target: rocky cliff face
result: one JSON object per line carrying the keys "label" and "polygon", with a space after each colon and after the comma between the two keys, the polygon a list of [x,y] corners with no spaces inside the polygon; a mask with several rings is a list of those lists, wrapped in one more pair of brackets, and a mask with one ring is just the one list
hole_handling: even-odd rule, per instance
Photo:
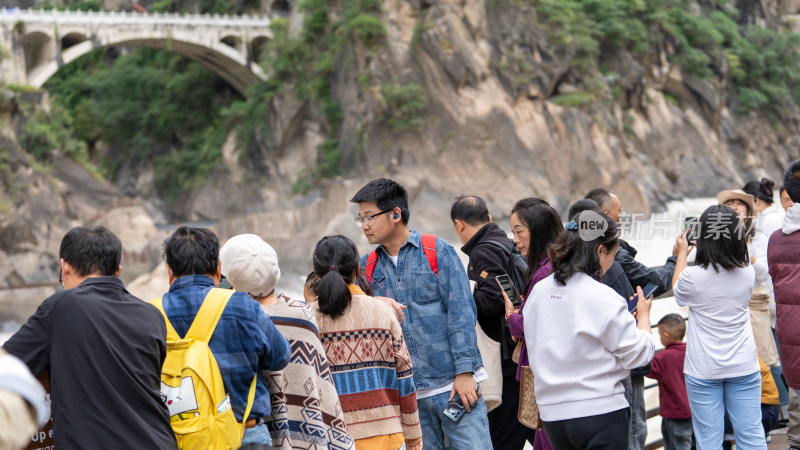
{"label": "rocky cliff face", "polygon": [[[355,154],[362,145],[367,163],[350,175],[361,173],[367,178],[386,175],[419,183],[419,195],[439,200],[434,208],[447,208],[447,198],[466,191],[484,196],[500,211],[507,211],[515,199],[532,194],[547,199],[562,211],[592,187],[606,186],[618,193],[628,211],[661,210],[667,201],[688,196],[706,196],[762,176],[779,177],[785,164],[797,157],[798,117],[785,117],[778,125],[759,118],[735,117],[726,104],[727,85],[688,76],[669,62],[667,47],[643,65],[626,52],[608,55],[607,63],[619,76],[601,87],[593,105],[575,108],[560,106],[549,100],[553,95],[574,93],[580,82],[569,69],[570,55],[556,54],[544,33],[537,28],[533,10],[507,7],[504,1],[444,0],[419,10],[413,2],[384,2],[383,20],[387,29],[386,45],[371,54],[356,54],[357,63],[365,67],[374,82],[365,87],[352,75],[339,75],[334,93],[344,109],[344,124],[338,138],[345,156]],[[276,171],[293,182],[303,169],[312,170],[322,136],[309,109],[299,109],[284,122],[303,125],[280,130]],[[423,125],[419,132],[395,132],[381,123],[381,92],[370,87],[388,79],[422,84],[428,104],[421,116]],[[773,9],[760,3],[751,8],[759,14]],[[612,98],[610,88],[618,88],[624,94]]]}
{"label": "rocky cliff face", "polygon": [[[798,157],[798,117],[785,117],[777,124],[758,117],[739,117],[727,108],[725,83],[692,78],[670,63],[667,46],[643,62],[626,53],[604,55],[607,64],[618,76],[595,88],[594,102],[571,107],[553,103],[553,95],[576,93],[585,87],[569,66],[573,55],[556,52],[544,31],[538,28],[533,9],[507,7],[505,1],[443,0],[438,2],[384,1],[381,19],[387,31],[384,43],[375,49],[356,48],[337,63],[331,92],[342,108],[342,123],[336,133],[346,169],[344,177],[321,182],[305,196],[292,196],[292,187],[315,170],[322,144],[333,133],[309,102],[284,94],[276,98],[271,117],[274,149],[259,152],[257,162],[236,156],[232,137],[223,150],[224,165],[202,186],[184,197],[185,218],[211,222],[222,239],[243,232],[259,233],[277,248],[286,272],[305,272],[314,242],[323,234],[342,233],[356,239],[365,250],[368,246],[351,220],[353,208],[347,200],[367,180],[382,176],[393,177],[408,187],[412,198],[412,226],[453,239],[448,208],[454,195],[469,193],[483,196],[501,224],[515,200],[528,196],[544,197],[562,212],[592,187],[607,186],[620,196],[625,211],[640,212],[663,209],[668,200],[713,195],[721,189],[741,187],[747,180],[768,176],[778,180],[785,164]],[[146,170],[135,181],[100,182],[70,160],[58,161],[46,176],[31,168],[15,144],[13,127],[7,127],[2,150],[8,154],[18,192],[0,220],[0,260],[9,268],[0,283],[8,287],[56,280],[58,275],[57,249],[64,231],[77,224],[106,224],[124,238],[126,280],[150,271],[159,263],[159,243],[168,231],[156,231],[152,217],[164,218],[148,199],[129,198],[153,190]],[[393,81],[420,85],[426,100],[419,127],[396,132],[386,121],[387,107],[379,84]],[[779,24],[782,11],[772,1],[742,2],[760,20]],[[303,23],[295,2],[290,2],[290,24]],[[127,186],[124,197],[117,186]]]}

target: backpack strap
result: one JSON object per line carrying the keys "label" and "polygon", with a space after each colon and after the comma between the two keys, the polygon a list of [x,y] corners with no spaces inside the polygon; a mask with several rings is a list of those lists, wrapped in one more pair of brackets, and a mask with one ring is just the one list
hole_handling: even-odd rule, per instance
{"label": "backpack strap", "polygon": [[438,275],[438,267],[436,251],[436,236],[431,234],[423,234],[421,237],[421,243],[424,252],[429,263],[431,269],[435,275]]}
{"label": "backpack strap", "polygon": [[364,271],[364,275],[369,283],[371,283],[376,264],[378,258],[376,250],[372,250],[369,254]]}
{"label": "backpack strap", "polygon": [[254,401],[256,390],[258,371],[257,371],[253,378],[248,395],[248,399],[246,409],[244,413],[243,418],[241,425],[242,429],[242,432],[244,432]]}
{"label": "backpack strap", "polygon": [[[429,263],[429,265],[434,274],[438,275],[438,267],[436,251],[436,236],[431,234],[423,234],[421,238],[421,244],[424,252]],[[371,283],[378,257],[376,250],[372,250],[369,254],[367,260],[364,270],[364,276],[366,277],[367,281]]]}
{"label": "backpack strap", "polygon": [[218,322],[230,298],[235,291],[226,289],[212,288],[206,296],[195,318],[186,334],[185,339],[193,338],[209,343]]}
{"label": "backpack strap", "polygon": [[478,245],[487,244],[489,244],[499,248],[503,250],[506,255],[510,257],[513,253],[513,249],[508,247],[505,245],[497,241],[493,240],[487,240],[479,243]]}
{"label": "backpack strap", "polygon": [[167,333],[167,341],[177,341],[181,339],[169,320],[163,308],[163,304],[162,297],[157,298],[152,300],[148,302],[156,307],[160,311],[163,316],[165,320],[166,327]]}

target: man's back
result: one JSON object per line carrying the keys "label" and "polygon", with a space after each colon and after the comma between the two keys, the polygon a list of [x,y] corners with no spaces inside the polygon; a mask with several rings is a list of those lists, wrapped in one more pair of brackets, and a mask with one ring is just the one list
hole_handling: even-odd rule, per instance
{"label": "man's back", "polygon": [[493,223],[487,223],[461,248],[463,252],[469,256],[468,277],[477,283],[473,293],[477,309],[477,320],[484,332],[495,341],[500,341],[504,331],[502,320],[505,312],[505,303],[495,279],[497,275],[509,272],[510,257],[504,250],[489,241],[493,241],[506,247],[509,251],[513,251],[513,244],[500,227]]}
{"label": "man's back", "polygon": [[166,352],[166,328],[158,310],[129,294],[119,278],[108,276],[87,279],[80,286],[54,295],[43,302],[34,316],[3,346],[7,351],[25,361],[35,374],[49,368],[54,418],[55,442],[63,448],[146,448],[159,449],[176,448],[175,438],[169,424],[167,409],[160,398],[160,371]]}
{"label": "man's back", "polygon": [[[288,344],[261,309],[258,303],[243,292],[235,292],[226,306],[209,343],[210,348],[218,364],[223,380],[226,392],[231,393],[231,404],[238,421],[242,421],[247,402],[247,396],[254,374],[261,369],[270,370],[282,369],[288,364],[290,353]],[[203,275],[187,275],[175,280],[170,287],[170,291],[163,296],[164,309],[172,325],[180,336],[184,336],[191,325],[206,295],[215,286],[210,277]],[[269,395],[265,380],[259,375],[257,383],[256,394],[250,417],[264,417],[270,414],[270,406]]]}

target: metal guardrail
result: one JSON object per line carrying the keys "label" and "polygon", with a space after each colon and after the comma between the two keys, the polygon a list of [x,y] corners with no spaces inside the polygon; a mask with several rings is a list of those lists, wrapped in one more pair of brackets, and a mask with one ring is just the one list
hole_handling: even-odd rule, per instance
{"label": "metal guardrail", "polygon": [[84,24],[129,24],[134,23],[144,25],[174,25],[228,27],[246,27],[263,28],[269,25],[271,20],[268,16],[202,14],[158,13],[146,13],[119,11],[66,11],[35,9],[1,8],[0,13],[0,22],[31,22],[65,24],[73,24],[77,22]]}

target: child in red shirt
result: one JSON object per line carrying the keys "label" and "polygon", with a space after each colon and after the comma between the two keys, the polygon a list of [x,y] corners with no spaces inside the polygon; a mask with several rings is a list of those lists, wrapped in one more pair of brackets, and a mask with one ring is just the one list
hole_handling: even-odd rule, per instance
{"label": "child in red shirt", "polygon": [[646,376],[658,381],[660,409],[662,420],[661,428],[665,450],[688,450],[694,448],[691,413],[686,390],[684,375],[684,362],[686,350],[686,345],[683,341],[686,329],[685,321],[680,315],[672,313],[663,317],[657,324],[661,342],[666,348],[655,355],[651,363],[651,370]]}

